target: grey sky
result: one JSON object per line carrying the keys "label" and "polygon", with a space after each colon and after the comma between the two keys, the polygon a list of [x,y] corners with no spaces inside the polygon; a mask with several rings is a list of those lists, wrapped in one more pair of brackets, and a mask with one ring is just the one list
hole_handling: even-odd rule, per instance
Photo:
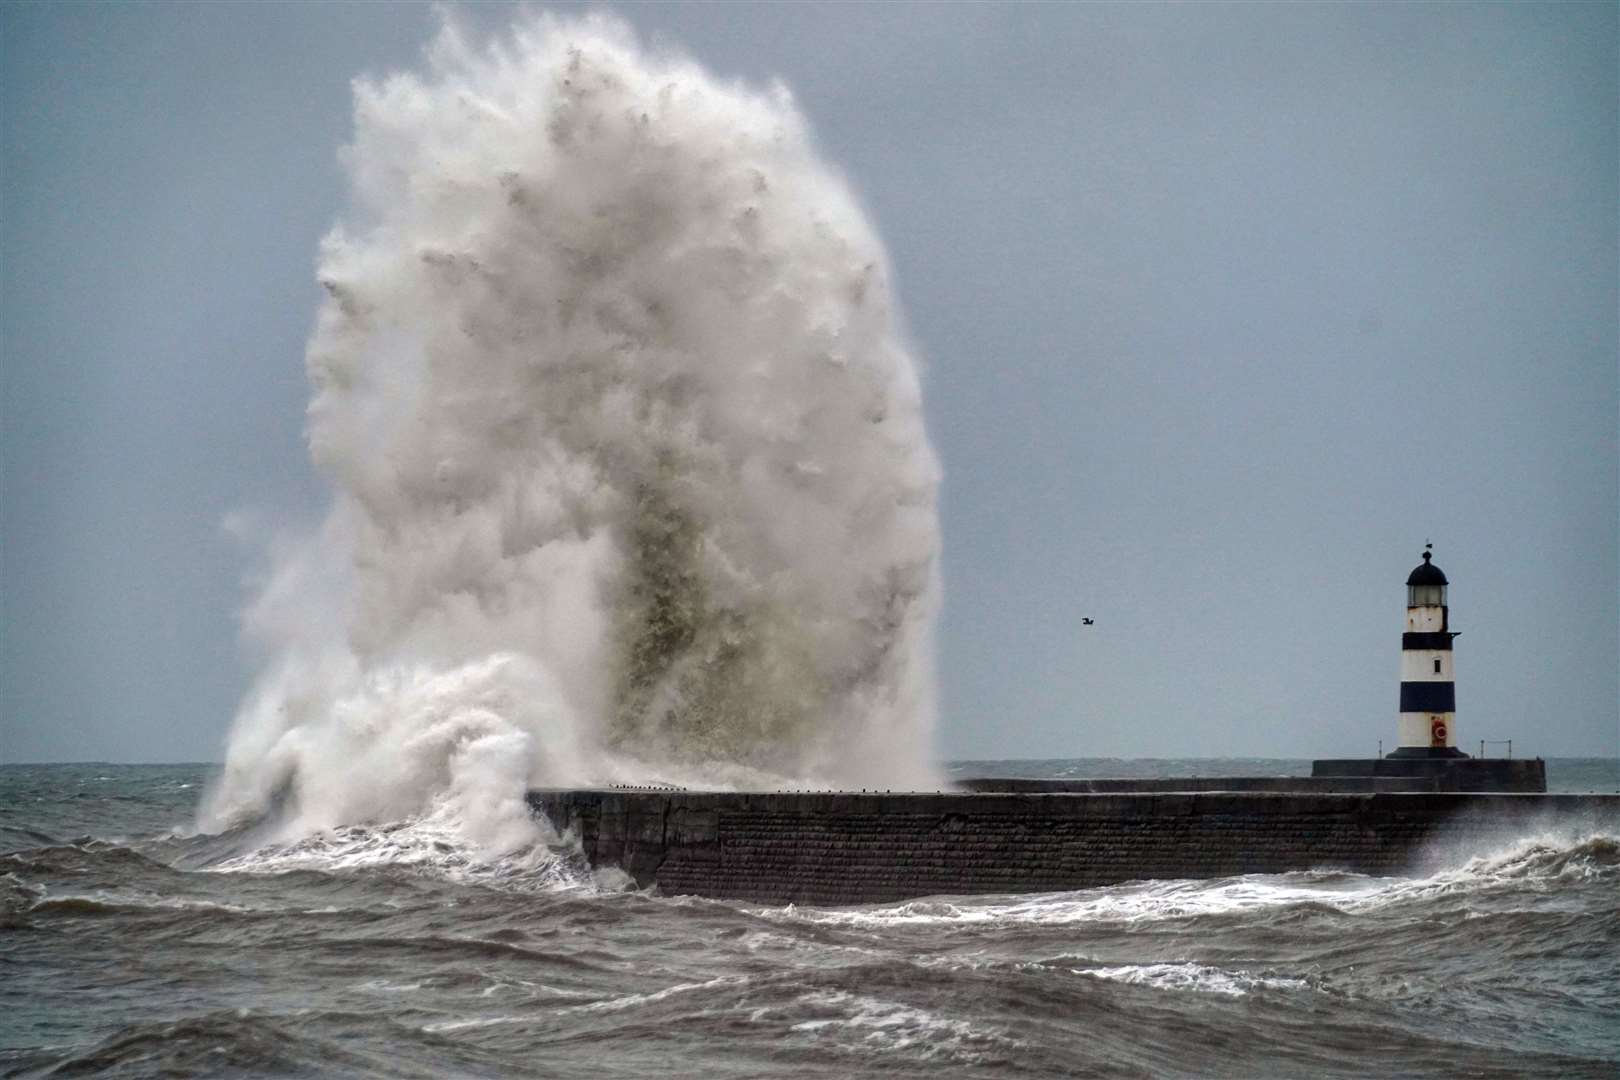
{"label": "grey sky", "polygon": [[[1403,581],[1427,538],[1452,581],[1461,745],[1506,736],[1530,754],[1615,754],[1620,746],[1620,435],[1617,12],[1615,5],[771,5],[620,6],[645,36],[679,46],[719,73],[791,86],[828,156],[851,176],[890,248],[912,331],[926,360],[930,431],[946,466],[941,754],[948,757],[1364,754],[1394,738]],[[233,622],[254,557],[220,526],[236,511],[270,524],[316,520],[326,497],[304,454],[302,349],[317,301],[312,258],[345,195],[336,150],[348,137],[351,77],[414,65],[435,24],[425,5],[12,5],[0,6],[0,604],[0,760],[215,760],[249,671]],[[472,8],[470,22],[493,32],[511,9]]]}

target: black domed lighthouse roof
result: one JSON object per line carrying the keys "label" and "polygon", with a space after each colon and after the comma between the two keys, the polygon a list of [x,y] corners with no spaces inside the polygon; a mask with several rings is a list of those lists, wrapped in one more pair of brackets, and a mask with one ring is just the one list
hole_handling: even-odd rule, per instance
{"label": "black domed lighthouse roof", "polygon": [[1448,584],[1445,574],[1436,566],[1431,563],[1431,553],[1426,550],[1422,555],[1423,563],[1415,568],[1409,576],[1406,584],[1409,586],[1434,585],[1444,586]]}

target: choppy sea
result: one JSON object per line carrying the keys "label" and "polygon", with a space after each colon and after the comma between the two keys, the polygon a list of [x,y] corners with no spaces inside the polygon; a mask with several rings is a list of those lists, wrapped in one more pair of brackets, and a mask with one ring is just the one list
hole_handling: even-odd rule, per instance
{"label": "choppy sea", "polygon": [[[1155,880],[1059,894],[927,898],[900,904],[825,909],[765,906],[635,892],[581,867],[564,846],[507,863],[480,861],[425,821],[346,829],[290,845],[261,844],[251,832],[196,836],[190,826],[211,766],[0,766],[0,1073],[18,1076],[344,1076],[839,1077],[872,1076],[1620,1076],[1620,838],[1606,830],[1520,836],[1412,877],[1370,877],[1327,870],[1206,880]],[[1172,776],[1307,773],[1304,761],[1087,761],[953,762],[956,775]],[[1616,791],[1620,761],[1552,759],[1548,777],[1553,790]]]}

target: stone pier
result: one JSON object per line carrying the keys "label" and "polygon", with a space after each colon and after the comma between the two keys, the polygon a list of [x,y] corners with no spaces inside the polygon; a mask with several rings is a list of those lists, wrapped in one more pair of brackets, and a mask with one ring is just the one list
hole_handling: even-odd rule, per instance
{"label": "stone pier", "polygon": [[657,885],[661,892],[773,903],[838,904],[886,902],[934,894],[1014,893],[1076,889],[1149,878],[1202,878],[1323,868],[1391,875],[1417,869],[1441,855],[1505,845],[1517,836],[1549,828],[1620,828],[1620,796],[1371,791],[1365,793],[1280,791],[1108,792],[741,793],[613,790],[535,790],[528,795],[533,810],[576,838],[594,866],[620,866],[642,887]]}

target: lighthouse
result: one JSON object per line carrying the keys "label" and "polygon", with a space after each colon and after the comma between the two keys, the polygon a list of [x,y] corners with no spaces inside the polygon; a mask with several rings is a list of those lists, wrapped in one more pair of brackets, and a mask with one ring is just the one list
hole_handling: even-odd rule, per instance
{"label": "lighthouse", "polygon": [[1402,644],[1398,745],[1388,758],[1468,758],[1457,746],[1453,652],[1453,640],[1458,634],[1449,629],[1446,575],[1432,561],[1431,545],[1426,545],[1421,562],[1407,578],[1407,608]]}
{"label": "lighthouse", "polygon": [[1524,759],[1473,757],[1458,749],[1452,643],[1457,634],[1449,628],[1446,575],[1432,561],[1432,545],[1425,545],[1422,561],[1407,578],[1407,606],[1403,636],[1397,749],[1381,757],[1316,759],[1310,776],[1326,790],[1340,784],[1344,790],[1389,792],[1546,792],[1546,773],[1541,758]]}

